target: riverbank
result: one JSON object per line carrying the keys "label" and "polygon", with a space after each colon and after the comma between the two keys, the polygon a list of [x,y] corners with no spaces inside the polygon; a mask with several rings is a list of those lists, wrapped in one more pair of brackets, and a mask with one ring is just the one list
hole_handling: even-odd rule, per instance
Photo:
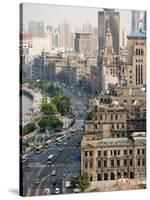
{"label": "riverbank", "polygon": [[33,102],[32,103],[32,104],[27,112],[22,115],[22,126],[24,126],[30,122],[35,118],[39,116],[42,102],[43,96],[40,91],[36,91],[36,92],[28,88],[23,86],[22,88],[22,92],[25,94],[26,94],[31,97]]}

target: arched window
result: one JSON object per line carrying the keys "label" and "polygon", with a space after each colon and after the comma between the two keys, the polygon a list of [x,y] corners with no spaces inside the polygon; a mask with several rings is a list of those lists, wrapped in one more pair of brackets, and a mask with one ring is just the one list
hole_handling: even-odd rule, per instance
{"label": "arched window", "polygon": [[132,172],[130,172],[130,179],[134,179],[134,173]]}
{"label": "arched window", "polygon": [[93,178],[91,174],[90,179],[90,181],[93,181]]}
{"label": "arched window", "polygon": [[121,177],[121,173],[119,172],[117,172],[117,179],[120,179]]}
{"label": "arched window", "polygon": [[108,174],[106,172],[104,175],[104,180],[108,180]]}
{"label": "arched window", "polygon": [[97,175],[97,181],[101,181],[102,179],[101,174],[99,172]]}
{"label": "arched window", "polygon": [[128,173],[126,172],[124,172],[123,176],[125,177],[123,178],[128,178]]}
{"label": "arched window", "polygon": [[115,180],[115,176],[114,173],[111,173],[110,178],[111,180]]}

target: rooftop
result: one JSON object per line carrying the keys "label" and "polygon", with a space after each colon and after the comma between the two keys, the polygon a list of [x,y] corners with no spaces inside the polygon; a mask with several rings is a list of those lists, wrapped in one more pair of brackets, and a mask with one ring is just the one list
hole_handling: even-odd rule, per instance
{"label": "rooftop", "polygon": [[146,38],[146,32],[141,30],[142,31],[135,32],[131,32],[128,36],[128,38],[135,38],[133,37],[138,38],[136,37],[140,38],[138,37],[142,38]]}

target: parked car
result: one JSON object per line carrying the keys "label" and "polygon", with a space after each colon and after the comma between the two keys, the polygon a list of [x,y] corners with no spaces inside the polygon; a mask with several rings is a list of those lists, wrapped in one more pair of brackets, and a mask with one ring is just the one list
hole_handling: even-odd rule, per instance
{"label": "parked car", "polygon": [[39,179],[36,179],[35,182],[36,185],[40,184],[40,183]]}
{"label": "parked car", "polygon": [[60,194],[60,189],[58,188],[55,189],[55,194]]}
{"label": "parked car", "polygon": [[53,170],[52,172],[52,176],[55,176],[56,174],[56,170]]}

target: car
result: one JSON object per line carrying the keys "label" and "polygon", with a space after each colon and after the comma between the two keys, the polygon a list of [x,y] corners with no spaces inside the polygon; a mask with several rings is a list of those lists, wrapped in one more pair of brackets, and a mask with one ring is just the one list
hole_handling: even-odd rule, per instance
{"label": "car", "polygon": [[50,193],[50,188],[44,188],[43,193],[43,195],[49,195]]}
{"label": "car", "polygon": [[75,193],[79,193],[80,191],[80,189],[78,188],[74,188],[73,191]]}
{"label": "car", "polygon": [[40,183],[39,179],[36,179],[35,182],[36,185],[40,184]]}
{"label": "car", "polygon": [[60,152],[64,151],[65,148],[60,148],[59,151]]}
{"label": "car", "polygon": [[56,170],[53,170],[52,172],[52,176],[55,176],[56,174]]}
{"label": "car", "polygon": [[58,188],[55,189],[55,194],[60,194],[60,189]]}

